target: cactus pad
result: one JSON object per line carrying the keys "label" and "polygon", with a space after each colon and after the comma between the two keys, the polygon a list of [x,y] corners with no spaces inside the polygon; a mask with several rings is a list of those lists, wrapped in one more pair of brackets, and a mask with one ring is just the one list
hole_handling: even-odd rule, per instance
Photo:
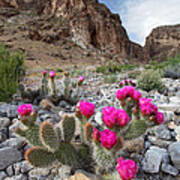
{"label": "cactus pad", "polygon": [[59,140],[55,130],[54,129],[52,124],[48,122],[43,122],[43,123],[40,128],[40,138],[42,142],[43,145],[49,150],[54,152],[54,151],[58,149],[59,145]]}
{"label": "cactus pad", "polygon": [[72,145],[68,143],[60,143],[60,145],[58,151],[56,153],[57,160],[63,164],[75,167],[77,168],[79,164],[79,156],[76,150],[73,146],[74,145]]}
{"label": "cactus pad", "polygon": [[93,157],[95,161],[101,170],[105,170],[107,172],[111,170],[112,170],[112,169],[114,166],[114,161],[113,163],[114,159],[109,155],[111,154],[107,154],[102,147],[99,146],[94,144],[93,153]]}
{"label": "cactus pad", "polygon": [[62,128],[65,142],[70,142],[72,139],[74,135],[75,131],[75,118],[71,115],[64,115],[62,123]]}
{"label": "cactus pad", "polygon": [[51,166],[55,160],[55,157],[53,153],[49,152],[46,150],[37,146],[30,148],[26,151],[25,156],[25,158],[32,166],[37,167],[41,167],[39,168]]}
{"label": "cactus pad", "polygon": [[29,143],[35,146],[42,146],[42,145],[39,135],[39,129],[40,129],[38,125],[35,125],[26,130],[26,134],[25,137]]}
{"label": "cactus pad", "polygon": [[134,121],[133,121],[128,130],[126,136],[125,134],[125,139],[130,140],[130,139],[134,139],[144,134],[147,128],[147,123],[146,125],[145,121],[141,120],[136,120]]}

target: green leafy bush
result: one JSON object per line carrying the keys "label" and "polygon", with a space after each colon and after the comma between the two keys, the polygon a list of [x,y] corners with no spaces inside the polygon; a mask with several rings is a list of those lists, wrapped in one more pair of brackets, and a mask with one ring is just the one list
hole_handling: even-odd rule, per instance
{"label": "green leafy bush", "polygon": [[176,64],[178,65],[171,65],[167,66],[164,70],[164,77],[176,79],[180,78],[180,64]]}
{"label": "green leafy bush", "polygon": [[178,55],[174,57],[168,57],[168,59],[162,62],[157,62],[156,60],[152,60],[149,64],[150,65],[146,66],[146,69],[161,70],[163,70],[169,66],[172,67],[178,64],[180,64],[180,55]]}
{"label": "green leafy bush", "polygon": [[157,89],[159,91],[163,91],[164,89],[164,85],[161,80],[161,76],[159,71],[155,71],[150,69],[151,70],[146,70],[142,72],[138,79],[138,88],[142,89],[143,90],[150,91],[154,89]]}
{"label": "green leafy bush", "polygon": [[17,51],[12,53],[9,53],[8,48],[3,45],[1,45],[0,48],[0,101],[9,101],[14,93],[15,93],[18,87],[18,83],[25,70],[24,69],[23,65],[24,61],[24,56],[21,52]]}
{"label": "green leafy bush", "polygon": [[98,73],[109,74],[121,72],[125,70],[131,70],[135,68],[135,66],[133,65],[125,64],[121,65],[116,63],[110,62],[108,64],[104,66],[100,66],[96,68],[96,72]]}

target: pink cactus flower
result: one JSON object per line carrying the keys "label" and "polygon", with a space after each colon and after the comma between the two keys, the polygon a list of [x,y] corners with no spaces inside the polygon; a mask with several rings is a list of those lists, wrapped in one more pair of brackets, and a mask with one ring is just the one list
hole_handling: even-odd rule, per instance
{"label": "pink cactus flower", "polygon": [[100,142],[100,140],[101,132],[96,128],[93,129],[92,137],[95,143],[96,142]]}
{"label": "pink cactus flower", "polygon": [[150,103],[146,104],[142,104],[140,107],[140,109],[143,115],[151,115],[153,112],[152,104]]}
{"label": "pink cactus flower", "polygon": [[50,71],[49,74],[50,77],[55,77],[56,75],[57,74],[53,71]]}
{"label": "pink cactus flower", "polygon": [[135,89],[132,96],[133,100],[134,100],[138,102],[139,100],[142,96],[140,92],[136,90]]}
{"label": "pink cactus flower", "polygon": [[153,101],[151,99],[145,98],[140,98],[139,101],[139,106],[141,111],[143,115],[149,115],[156,114],[158,110],[157,106],[151,103]]}
{"label": "pink cactus flower", "polygon": [[105,125],[110,128],[113,128],[116,122],[116,109],[113,107],[109,106],[102,109],[102,118]]}
{"label": "pink cactus flower", "polygon": [[110,150],[115,144],[116,146],[117,140],[117,138],[116,133],[108,129],[106,129],[101,132],[100,142],[101,140],[101,145],[106,148]]}
{"label": "pink cactus flower", "polygon": [[127,94],[127,92],[126,92],[122,89],[120,89],[116,91],[116,96],[118,100],[122,101],[126,98]]}
{"label": "pink cactus flower", "polygon": [[152,104],[152,108],[151,106],[153,114],[156,114],[158,111],[158,107],[156,105]]}
{"label": "pink cactus flower", "polygon": [[156,122],[157,124],[161,124],[164,123],[164,117],[163,113],[159,112],[157,112],[156,115]]}
{"label": "pink cactus flower", "polygon": [[122,81],[118,84],[121,86],[123,86],[124,83]]}
{"label": "pink cactus flower", "polygon": [[132,86],[124,86],[123,89],[125,91],[127,91],[127,95],[131,97],[132,97],[133,94],[135,90],[136,89]]}
{"label": "pink cactus flower", "polygon": [[152,102],[152,99],[148,98],[141,98],[140,97],[139,102],[140,105],[150,103]]}
{"label": "pink cactus flower", "polygon": [[81,113],[82,114],[87,118],[89,118],[94,114],[95,110],[95,105],[92,103],[88,102],[85,100],[86,101],[81,101],[79,102],[79,106],[78,107]]}
{"label": "pink cactus flower", "polygon": [[119,109],[117,109],[116,112],[116,122],[118,126],[123,127],[129,123],[130,119],[130,118],[125,110]]}
{"label": "pink cactus flower", "polygon": [[22,116],[26,116],[30,115],[30,114],[33,110],[33,108],[31,104],[22,104],[24,105],[20,105],[17,110],[18,114],[22,117]]}
{"label": "pink cactus flower", "polygon": [[78,80],[79,82],[83,82],[84,80],[84,76],[80,76]]}
{"label": "pink cactus flower", "polygon": [[138,170],[138,168],[135,162],[134,161],[129,159],[125,160],[124,159],[123,157],[119,157],[121,158],[117,159],[117,163],[118,163],[116,167],[116,169],[118,172],[122,180],[133,180],[131,179],[135,178],[136,174]]}
{"label": "pink cactus flower", "polygon": [[128,84],[128,80],[124,80],[124,82],[127,86]]}
{"label": "pink cactus flower", "polygon": [[44,76],[45,74],[46,76],[47,72],[44,68],[43,73]]}

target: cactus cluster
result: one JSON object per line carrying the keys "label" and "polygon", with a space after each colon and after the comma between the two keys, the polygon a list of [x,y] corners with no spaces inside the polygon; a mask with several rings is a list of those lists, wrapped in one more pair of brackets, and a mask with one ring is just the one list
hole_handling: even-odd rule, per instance
{"label": "cactus cluster", "polygon": [[[153,103],[152,105],[151,99],[146,98],[142,98],[141,93],[134,88],[136,87],[124,85],[122,89],[119,89],[116,93],[116,97],[120,102],[122,109],[117,109],[112,106],[104,107],[101,112],[101,116],[97,116],[101,119],[96,123],[103,122],[93,127],[89,122],[85,125],[84,134],[84,138],[88,143],[92,145],[93,149],[93,158],[98,166],[101,172],[104,171],[108,172],[112,170],[115,165],[118,154],[125,144],[126,145],[128,141],[133,141],[143,135],[148,127],[149,127],[163,123],[164,119],[163,115]],[[84,122],[92,116],[93,117],[95,111],[92,103],[85,101],[83,103],[81,100],[79,105],[78,103],[76,114],[80,121],[83,127]],[[126,143],[123,142],[126,140]]]}
{"label": "cactus cluster", "polygon": [[[36,113],[32,112],[27,112],[25,108],[25,111],[21,108],[19,112],[26,112],[21,116],[20,120],[24,126],[24,129],[18,127],[15,131],[17,134],[25,138],[26,140],[32,147],[27,150],[25,154],[25,158],[32,166],[44,168],[45,167],[53,166],[55,162],[59,162],[60,164],[68,165],[75,168],[79,168],[84,166],[84,159],[88,152],[84,154],[82,152],[76,144],[72,142],[73,137],[75,132],[75,117],[72,115],[65,114],[61,122],[56,127],[48,122],[44,122],[41,124],[36,124]],[[81,146],[82,149],[87,147]]]}
{"label": "cactus cluster", "polygon": [[[20,106],[18,109],[21,121],[25,126],[24,130],[19,128],[15,130],[17,134],[24,137],[32,146],[25,154],[25,159],[32,165],[36,167],[46,167],[61,164],[68,165],[74,168],[79,168],[88,169],[92,165],[88,162],[92,162],[90,156],[91,154],[97,166],[98,173],[111,172],[115,167],[118,154],[126,143],[123,141],[135,140],[143,135],[148,127],[163,123],[164,119],[163,115],[154,104],[152,104],[151,99],[146,98],[142,98],[141,93],[132,86],[125,86],[116,92],[116,97],[120,102],[122,109],[118,109],[112,106],[104,107],[101,111],[101,116],[95,127],[91,124],[91,120],[94,118],[95,110],[95,105],[92,103],[85,100],[78,103],[76,112],[73,115],[65,114],[60,122],[55,126],[48,122],[44,122],[41,124],[37,124],[36,119],[37,115],[33,110],[32,106],[28,104]],[[81,142],[79,143],[72,141],[75,133],[76,125],[75,119],[79,119],[81,131]],[[117,161],[122,164],[127,161],[121,160]],[[121,167],[120,165],[117,172],[121,172]],[[132,170],[133,178],[136,172]],[[127,176],[130,176],[127,171]],[[102,123],[98,124],[101,120]],[[93,152],[91,153],[91,148]]]}
{"label": "cactus cluster", "polygon": [[79,101],[81,92],[80,86],[81,86],[84,80],[84,77],[82,76],[79,77],[78,81],[74,81],[69,77],[69,73],[65,71],[64,76],[62,80],[62,85],[63,85],[61,93],[63,97],[63,99],[67,101],[71,104],[75,104]]}

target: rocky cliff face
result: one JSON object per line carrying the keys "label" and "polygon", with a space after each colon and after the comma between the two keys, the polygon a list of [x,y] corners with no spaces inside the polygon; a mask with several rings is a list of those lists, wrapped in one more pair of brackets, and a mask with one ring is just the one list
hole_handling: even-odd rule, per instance
{"label": "rocky cliff face", "polygon": [[[147,37],[145,46],[143,47],[137,44],[130,41],[127,35],[126,31],[122,25],[119,15],[110,13],[110,11],[105,5],[101,4],[96,0],[0,0],[0,7],[13,7],[17,9],[21,9],[26,10],[32,9],[36,10],[37,15],[43,14],[47,16],[59,18],[58,24],[65,30],[61,34],[72,41],[77,45],[84,49],[88,49],[98,53],[106,56],[113,60],[115,59],[120,60],[129,58],[132,59],[136,59],[146,61],[146,62],[151,59],[163,60],[169,56],[173,56],[180,53],[180,25],[172,26],[165,26],[154,29],[151,34]],[[56,35],[56,39],[61,39],[61,38]],[[40,28],[32,30],[35,32]],[[11,13],[9,16],[13,15]]]}
{"label": "rocky cliff face", "polygon": [[180,23],[179,25],[169,26],[163,26],[153,29],[153,30],[150,35],[146,38],[146,41],[145,48],[150,57],[150,59],[160,60],[164,60],[168,58],[166,57],[172,56],[176,56],[174,55],[180,54]]}
{"label": "rocky cliff face", "polygon": [[132,43],[129,39],[125,30],[122,25],[120,20],[119,15],[113,14],[110,11],[106,6],[97,2],[97,0],[71,0],[63,1],[57,0],[52,3],[52,13],[57,16],[61,16],[67,19],[68,25],[70,29],[73,41],[79,45],[84,48],[89,48],[94,47],[106,52],[113,54],[118,54],[124,57],[128,57],[128,56],[137,58],[142,56],[142,49],[139,45]]}
{"label": "rocky cliff face", "polygon": [[9,2],[10,5],[21,9],[28,9],[28,6],[33,7],[37,9],[39,13],[44,13],[48,15],[52,15],[60,18],[65,23],[69,30],[70,34],[70,38],[78,45],[85,49],[88,48],[97,50],[105,54],[110,54],[114,57],[131,58],[145,59],[144,58],[143,50],[141,46],[131,42],[128,37],[125,29],[123,27],[119,15],[110,13],[110,11],[105,5],[101,4],[96,0],[43,0],[45,1],[39,0],[3,0],[3,2]]}

